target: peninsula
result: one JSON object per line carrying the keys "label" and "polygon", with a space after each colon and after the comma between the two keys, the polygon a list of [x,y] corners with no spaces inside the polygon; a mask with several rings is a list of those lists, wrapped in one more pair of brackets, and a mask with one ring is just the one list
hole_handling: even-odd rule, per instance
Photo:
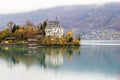
{"label": "peninsula", "polygon": [[30,21],[26,21],[25,25],[21,26],[18,26],[20,25],[13,23],[15,22],[9,22],[7,25],[6,29],[5,29],[2,31],[0,31],[0,39],[1,45],[20,45],[37,46],[80,46],[80,37],[79,35],[73,36],[73,32],[71,30],[66,32],[64,32],[64,28],[57,19],[57,18],[53,21],[48,21],[48,20],[47,18],[44,22],[37,25],[35,25],[31,22]]}

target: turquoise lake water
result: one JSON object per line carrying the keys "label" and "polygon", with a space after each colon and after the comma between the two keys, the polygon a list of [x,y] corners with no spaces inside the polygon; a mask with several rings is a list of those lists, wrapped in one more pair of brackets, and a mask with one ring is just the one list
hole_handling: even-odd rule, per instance
{"label": "turquoise lake water", "polygon": [[120,46],[118,45],[112,45],[108,46],[104,45],[85,45],[87,46],[73,47],[51,47],[37,48],[31,47],[33,48],[22,46],[4,46],[0,47],[0,80],[120,80]]}

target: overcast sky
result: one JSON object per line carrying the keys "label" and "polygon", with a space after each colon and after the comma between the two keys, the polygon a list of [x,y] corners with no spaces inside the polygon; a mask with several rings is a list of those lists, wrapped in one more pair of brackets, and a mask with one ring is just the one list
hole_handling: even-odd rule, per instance
{"label": "overcast sky", "polygon": [[89,4],[102,4],[112,2],[120,2],[120,0],[0,0],[0,14],[16,13],[21,12],[25,12],[35,10],[49,8],[57,6],[71,5],[80,4],[86,4],[84,5]]}

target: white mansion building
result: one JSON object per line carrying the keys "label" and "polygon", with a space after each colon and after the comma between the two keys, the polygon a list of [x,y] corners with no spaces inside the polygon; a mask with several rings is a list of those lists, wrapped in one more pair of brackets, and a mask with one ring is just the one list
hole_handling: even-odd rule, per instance
{"label": "white mansion building", "polygon": [[64,33],[63,28],[60,24],[58,20],[57,22],[57,18],[55,21],[47,21],[47,25],[45,29],[46,36],[55,37],[61,38],[62,37]]}

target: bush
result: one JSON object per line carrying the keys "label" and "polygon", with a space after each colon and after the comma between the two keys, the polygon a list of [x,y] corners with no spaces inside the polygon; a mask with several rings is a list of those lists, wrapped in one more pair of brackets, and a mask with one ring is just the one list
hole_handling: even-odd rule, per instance
{"label": "bush", "polygon": [[73,37],[70,37],[68,40],[68,42],[72,42],[73,41]]}

